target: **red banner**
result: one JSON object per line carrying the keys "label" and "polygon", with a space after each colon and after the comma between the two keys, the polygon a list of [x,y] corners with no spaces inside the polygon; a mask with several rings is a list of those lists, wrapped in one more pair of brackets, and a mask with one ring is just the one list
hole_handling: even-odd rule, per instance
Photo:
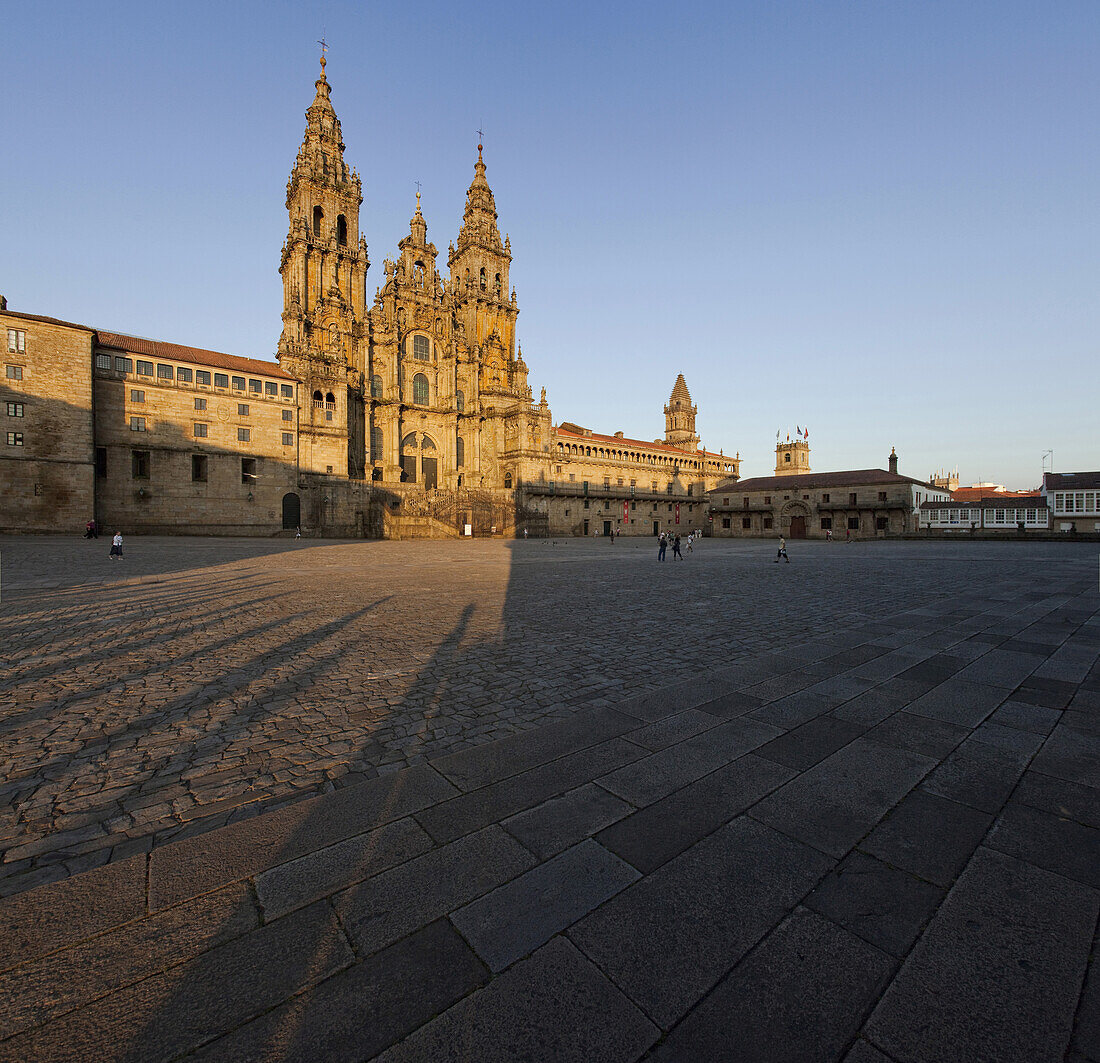
{"label": "red banner", "polygon": [[623,514],[622,518],[624,524],[629,522],[629,504],[626,500],[623,503]]}
{"label": "red banner", "polygon": [[675,507],[675,523],[678,525],[680,522],[680,505],[678,502]]}

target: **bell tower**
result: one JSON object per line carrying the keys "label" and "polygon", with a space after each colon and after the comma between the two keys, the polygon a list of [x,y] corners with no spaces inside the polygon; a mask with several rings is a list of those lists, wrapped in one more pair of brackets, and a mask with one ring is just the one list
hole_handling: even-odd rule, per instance
{"label": "bell tower", "polygon": [[346,166],[340,124],[332,105],[323,52],[314,101],[307,110],[305,135],[287,185],[286,203],[290,228],[282,252],[280,268],[284,291],[283,328],[278,347],[278,362],[301,382],[302,407],[299,419],[299,460],[302,471],[362,478],[365,464],[363,377],[365,350],[364,316],[365,281],[369,263],[366,242],[359,234],[358,216],[362,198],[359,174]]}
{"label": "bell tower", "polygon": [[668,405],[664,409],[666,424],[665,440],[668,445],[680,449],[692,451],[697,449],[700,441],[695,429],[697,407],[693,406],[683,374],[678,374]]}
{"label": "bell tower", "polygon": [[501,240],[494,197],[485,175],[486,169],[479,144],[474,178],[468,190],[462,226],[455,246],[450,249],[448,260],[451,276],[450,288],[456,302],[456,315],[469,346],[479,362],[479,392],[513,393],[516,368],[516,321],[518,313],[515,291],[509,289],[509,269],[512,258],[509,239]]}
{"label": "bell tower", "polygon": [[776,466],[774,476],[805,474],[811,472],[809,461],[809,446],[805,439],[800,437],[792,442],[788,434],[787,440],[776,444]]}

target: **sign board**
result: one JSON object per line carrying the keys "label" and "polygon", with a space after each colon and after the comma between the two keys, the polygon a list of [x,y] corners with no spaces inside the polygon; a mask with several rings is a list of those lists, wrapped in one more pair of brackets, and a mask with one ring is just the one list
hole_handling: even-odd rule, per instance
{"label": "sign board", "polygon": [[680,505],[678,502],[675,506],[675,523],[678,525],[680,522]]}
{"label": "sign board", "polygon": [[464,526],[464,535],[468,537],[472,537],[472,525],[467,522]]}

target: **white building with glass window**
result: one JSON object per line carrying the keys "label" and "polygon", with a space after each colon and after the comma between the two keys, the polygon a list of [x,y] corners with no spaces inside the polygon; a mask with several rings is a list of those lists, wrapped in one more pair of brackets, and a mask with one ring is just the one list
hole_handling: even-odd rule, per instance
{"label": "white building with glass window", "polygon": [[1045,499],[1039,494],[1029,495],[1015,495],[1007,498],[994,496],[964,501],[955,499],[926,501],[920,506],[919,525],[922,530],[968,533],[982,531],[1001,531],[1008,532],[1047,531],[1050,526],[1050,514]]}
{"label": "white building with glass window", "polygon": [[1041,492],[1050,508],[1053,530],[1067,533],[1100,533],[1100,472],[1080,472],[1076,473],[1045,473]]}

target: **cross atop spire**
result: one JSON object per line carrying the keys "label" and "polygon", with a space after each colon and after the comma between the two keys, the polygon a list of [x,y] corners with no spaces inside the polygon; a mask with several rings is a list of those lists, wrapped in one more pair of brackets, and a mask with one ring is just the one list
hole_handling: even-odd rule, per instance
{"label": "cross atop spire", "polygon": [[327,46],[325,36],[324,34],[317,42],[321,48],[320,64],[323,78],[325,69]]}

